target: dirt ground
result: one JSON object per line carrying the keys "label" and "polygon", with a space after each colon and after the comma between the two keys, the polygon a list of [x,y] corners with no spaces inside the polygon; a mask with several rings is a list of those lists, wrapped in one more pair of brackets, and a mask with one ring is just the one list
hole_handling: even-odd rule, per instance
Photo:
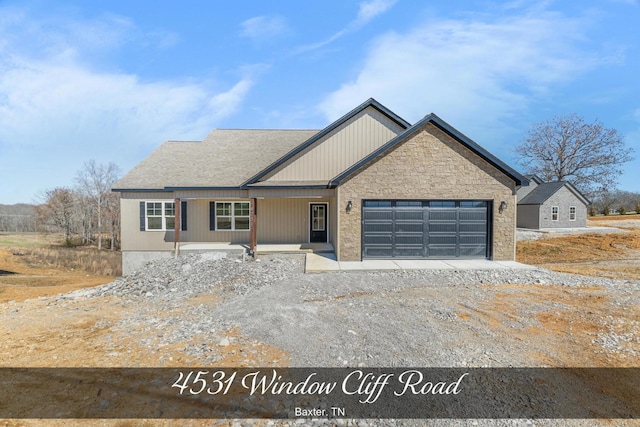
{"label": "dirt ground", "polygon": [[613,227],[624,231],[619,233],[604,234],[594,233],[584,233],[572,235],[547,233],[544,238],[538,240],[517,242],[517,261],[538,266],[555,271],[568,273],[627,280],[640,280],[640,215],[627,215],[623,216],[603,216],[590,219],[587,225],[599,227]]}
{"label": "dirt ground", "polygon": [[[112,278],[89,275],[79,271],[64,271],[29,265],[9,249],[0,248],[0,303],[7,303],[0,316],[0,367],[163,367],[198,366],[199,361],[192,359],[183,351],[188,342],[151,349],[140,344],[142,338],[149,335],[149,330],[115,332],[111,327],[124,317],[130,316],[135,308],[112,297],[69,301],[62,304],[50,304],[56,294],[109,282]],[[620,340],[625,351],[611,352],[603,351],[596,342],[599,336],[625,337],[629,334],[628,325],[640,325],[640,311],[637,306],[627,306],[604,295],[599,288],[571,288],[550,284],[527,286],[492,284],[496,289],[494,301],[472,309],[461,307],[458,317],[500,331],[516,340],[539,340],[548,352],[530,355],[542,366],[615,367],[637,367],[640,353],[640,340]],[[518,248],[519,260],[555,270],[640,281],[640,220],[634,218],[623,223],[630,231],[624,234],[567,236],[525,243]],[[230,339],[228,345],[222,346],[203,337],[191,337],[213,347],[220,355],[218,366],[288,366],[288,355],[282,350],[243,336],[242,330],[225,331]],[[176,425],[173,420],[47,420],[46,425],[54,426],[73,425],[115,426],[154,425]],[[509,325],[523,306],[546,304],[550,308],[538,315],[538,326],[525,330],[514,329]],[[42,425],[43,420],[0,420],[0,426]],[[188,315],[190,305],[203,303],[200,297],[190,300],[175,312],[165,314],[174,316]],[[217,421],[180,420],[179,425],[218,425]],[[610,392],[625,395],[628,386],[622,382]],[[597,225],[620,226],[610,217],[599,221]],[[208,303],[215,304],[216,295],[210,295]]]}
{"label": "dirt ground", "polygon": [[61,270],[47,267],[30,265],[14,250],[0,248],[0,303],[10,301],[21,301],[46,296],[50,296],[68,292],[81,288],[95,286],[113,281],[114,277],[92,275],[82,271]]}

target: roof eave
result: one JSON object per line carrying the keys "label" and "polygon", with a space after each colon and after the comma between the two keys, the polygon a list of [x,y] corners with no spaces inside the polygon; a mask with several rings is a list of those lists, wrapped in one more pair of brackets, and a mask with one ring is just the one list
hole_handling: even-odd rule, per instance
{"label": "roof eave", "polygon": [[193,191],[202,190],[206,191],[217,190],[241,190],[246,189],[239,186],[168,186],[160,189],[156,188],[114,188],[110,191],[115,192],[163,192],[186,191]]}
{"label": "roof eave", "polygon": [[163,188],[162,189],[156,188],[112,188],[111,191],[114,192],[122,192],[120,193],[129,192],[134,192],[132,193],[141,192],[165,192],[169,191]]}
{"label": "roof eave", "polygon": [[580,199],[587,205],[591,205],[591,201],[569,182],[565,182],[565,183],[570,191]]}
{"label": "roof eave", "polygon": [[328,185],[324,184],[322,185],[267,185],[253,186],[249,185],[242,188],[244,189],[252,190],[271,189],[326,189],[330,188]]}

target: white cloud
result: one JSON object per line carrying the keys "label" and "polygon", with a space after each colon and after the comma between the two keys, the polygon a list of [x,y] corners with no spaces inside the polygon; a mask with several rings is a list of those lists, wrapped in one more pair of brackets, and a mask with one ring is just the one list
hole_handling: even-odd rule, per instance
{"label": "white cloud", "polygon": [[556,13],[538,10],[491,20],[476,18],[458,20],[430,21],[401,33],[389,33],[373,41],[361,68],[354,78],[326,97],[319,107],[330,121],[372,96],[392,108],[402,104],[403,110],[397,112],[414,122],[429,112],[433,112],[455,125],[462,123],[466,126],[461,130],[484,136],[491,134],[491,127],[505,122],[516,113],[522,112],[532,97],[543,95],[557,84],[567,81],[604,60],[579,48],[587,24],[580,19],[567,17]]}
{"label": "white cloud", "polygon": [[366,24],[374,18],[379,15],[385,12],[389,9],[395,4],[396,0],[372,0],[366,1],[360,3],[359,7],[359,11],[356,19],[352,26],[359,27]]}
{"label": "white cloud", "polygon": [[303,46],[296,51],[296,53],[302,53],[318,49],[331,43],[349,33],[356,31],[365,25],[377,16],[385,12],[393,6],[396,2],[396,0],[371,0],[367,1],[364,1],[359,4],[359,10],[355,19],[350,22],[347,26],[332,35],[326,39],[317,43]]}
{"label": "white cloud", "polygon": [[65,22],[36,22],[22,12],[0,18],[0,128],[0,151],[4,160],[12,159],[0,168],[0,181],[19,180],[22,186],[0,189],[0,203],[10,197],[28,202],[23,193],[33,194],[36,184],[39,190],[54,185],[69,185],[78,165],[91,158],[116,162],[126,171],[157,145],[166,139],[201,139],[222,120],[236,112],[252,87],[251,69],[239,70],[244,76],[229,84],[212,81],[144,80],[132,73],[102,69],[91,60],[91,49],[115,50],[132,37],[147,37],[126,20],[119,27],[111,17],[94,25],[102,36],[78,37],[93,28],[91,22],[78,22],[70,26]]}
{"label": "white cloud", "polygon": [[241,36],[246,37],[258,42],[278,36],[286,32],[287,28],[284,18],[280,16],[257,16],[246,20],[241,23]]}

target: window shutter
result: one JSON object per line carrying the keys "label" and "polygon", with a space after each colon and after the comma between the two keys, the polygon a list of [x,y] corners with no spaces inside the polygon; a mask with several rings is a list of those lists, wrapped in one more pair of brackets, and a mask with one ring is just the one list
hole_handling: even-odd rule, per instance
{"label": "window shutter", "polygon": [[140,211],[139,209],[140,215],[140,231],[144,231],[146,230],[145,223],[145,202],[143,201],[141,201],[139,205],[140,207]]}
{"label": "window shutter", "polygon": [[181,207],[180,211],[181,221],[181,230],[183,231],[187,231],[187,202],[185,201],[181,201]]}
{"label": "window shutter", "polygon": [[214,230],[216,229],[216,202],[209,202],[209,230],[213,231]]}

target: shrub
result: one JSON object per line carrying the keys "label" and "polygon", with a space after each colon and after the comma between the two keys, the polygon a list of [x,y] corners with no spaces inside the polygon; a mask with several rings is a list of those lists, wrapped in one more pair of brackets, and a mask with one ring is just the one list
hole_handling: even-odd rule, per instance
{"label": "shrub", "polygon": [[638,203],[637,204],[635,210],[637,214],[640,214],[640,202]]}
{"label": "shrub", "polygon": [[625,215],[626,213],[626,208],[624,206],[620,206],[618,210],[618,213],[621,215]]}
{"label": "shrub", "polygon": [[610,214],[610,208],[607,206],[605,206],[603,210],[603,213],[605,216]]}

